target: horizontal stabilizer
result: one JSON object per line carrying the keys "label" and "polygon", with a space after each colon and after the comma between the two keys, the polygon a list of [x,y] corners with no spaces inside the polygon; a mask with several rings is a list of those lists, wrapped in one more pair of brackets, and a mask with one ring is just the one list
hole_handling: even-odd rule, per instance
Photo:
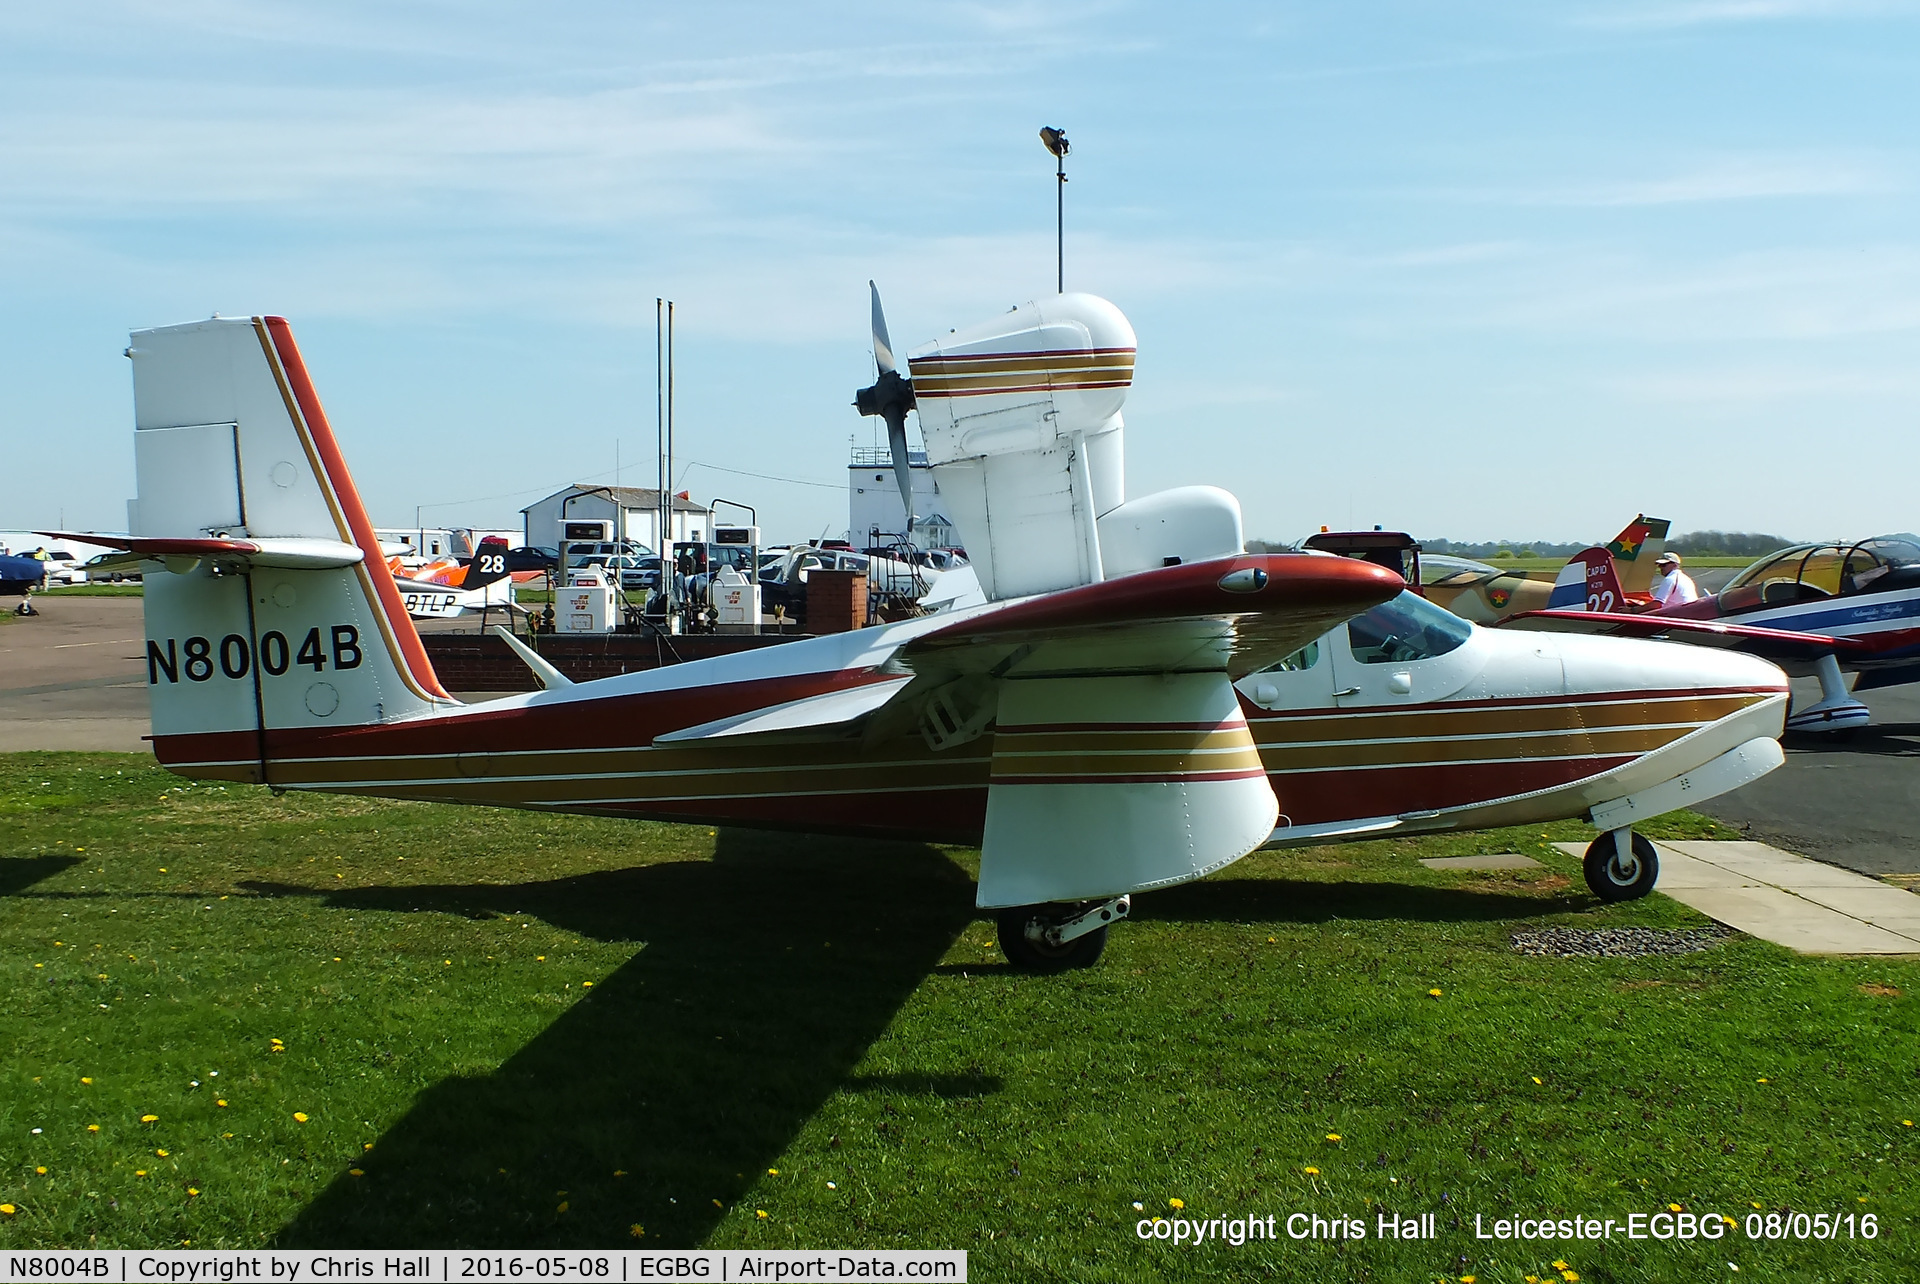
{"label": "horizontal stabilizer", "polygon": [[812,731],[845,726],[883,706],[912,681],[911,677],[897,677],[757,710],[657,736],[653,743],[682,743],[720,740],[747,735]]}
{"label": "horizontal stabilizer", "polygon": [[354,566],[364,559],[364,551],[354,544],[321,538],[291,537],[249,539],[229,538],[205,538],[135,537],[49,532],[35,533],[124,551],[136,560],[169,562],[169,570],[183,558],[182,573],[205,561],[252,567],[288,569],[334,569]]}

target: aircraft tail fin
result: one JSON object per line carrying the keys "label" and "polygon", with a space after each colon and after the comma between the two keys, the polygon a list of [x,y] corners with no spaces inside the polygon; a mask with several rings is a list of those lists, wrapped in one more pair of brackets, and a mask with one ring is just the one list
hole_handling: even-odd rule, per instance
{"label": "aircraft tail fin", "polygon": [[1664,550],[1670,526],[1668,519],[1651,518],[1642,514],[1635,517],[1605,549],[1614,559],[1621,587],[1626,593],[1644,595],[1650,592],[1655,574],[1655,562]]}
{"label": "aircraft tail fin", "polygon": [[1601,611],[1612,612],[1626,609],[1627,599],[1616,573],[1614,559],[1609,549],[1596,546],[1583,550],[1570,560],[1556,578],[1546,609]]}
{"label": "aircraft tail fin", "polygon": [[145,594],[147,661],[155,752],[162,762],[189,775],[271,782],[270,760],[313,733],[394,720],[455,702],[441,687],[400,596],[286,321],[267,318],[212,320],[135,332],[127,353],[134,365],[138,497],[130,507],[131,548],[148,561]]}
{"label": "aircraft tail fin", "polygon": [[506,564],[507,542],[499,537],[486,537],[481,543],[473,555],[460,570],[456,585],[465,590],[482,589],[510,575]]}

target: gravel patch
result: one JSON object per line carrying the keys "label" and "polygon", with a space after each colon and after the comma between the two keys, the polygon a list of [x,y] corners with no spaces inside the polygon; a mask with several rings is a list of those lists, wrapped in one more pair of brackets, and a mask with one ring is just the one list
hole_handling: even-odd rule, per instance
{"label": "gravel patch", "polygon": [[1711,948],[1734,934],[1733,929],[1715,924],[1704,928],[1671,930],[1637,927],[1619,927],[1599,929],[1555,928],[1517,931],[1511,934],[1511,946],[1518,954],[1548,957],[1595,957],[1630,958],[1697,953]]}

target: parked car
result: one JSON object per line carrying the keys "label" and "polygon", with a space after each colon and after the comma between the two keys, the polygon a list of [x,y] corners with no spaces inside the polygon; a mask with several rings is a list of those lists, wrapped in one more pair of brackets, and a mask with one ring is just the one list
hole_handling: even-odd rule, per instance
{"label": "parked car", "polygon": [[49,585],[75,585],[87,583],[88,574],[81,560],[67,550],[49,550],[45,561],[46,569],[45,581]]}
{"label": "parked car", "polygon": [[116,566],[111,569],[104,569],[109,562],[123,561],[125,555],[117,551],[98,555],[82,564],[87,576],[87,582],[107,582],[112,583],[127,582],[140,583],[143,576],[139,570],[124,565]]}
{"label": "parked car", "polygon": [[520,572],[551,572],[558,564],[558,551],[553,548],[537,546],[524,546],[508,550],[506,557],[506,568],[509,573]]}
{"label": "parked car", "polygon": [[620,579],[620,587],[627,591],[642,589],[656,592],[659,588],[661,559],[654,556],[636,556],[625,554],[589,554],[576,567],[595,566],[604,568],[610,573],[618,572]]}
{"label": "parked car", "polygon": [[598,559],[610,556],[625,556],[643,558],[654,556],[653,549],[634,541],[604,541],[600,542],[575,542],[567,545],[567,567],[571,569],[590,564],[605,564]]}

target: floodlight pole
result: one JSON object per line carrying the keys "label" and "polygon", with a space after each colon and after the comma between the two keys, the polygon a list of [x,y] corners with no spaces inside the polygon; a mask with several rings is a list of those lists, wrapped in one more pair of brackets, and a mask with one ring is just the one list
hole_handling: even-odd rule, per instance
{"label": "floodlight pole", "polygon": [[1064,169],[1064,159],[1070,150],[1069,140],[1063,131],[1053,127],[1043,127],[1039,133],[1044,146],[1056,159],[1056,226],[1057,248],[1057,291],[1064,294],[1064,187],[1067,181]]}
{"label": "floodlight pole", "polygon": [[1064,171],[1064,150],[1056,156],[1057,168],[1056,207],[1057,277],[1057,293],[1064,293],[1064,187],[1067,181]]}

